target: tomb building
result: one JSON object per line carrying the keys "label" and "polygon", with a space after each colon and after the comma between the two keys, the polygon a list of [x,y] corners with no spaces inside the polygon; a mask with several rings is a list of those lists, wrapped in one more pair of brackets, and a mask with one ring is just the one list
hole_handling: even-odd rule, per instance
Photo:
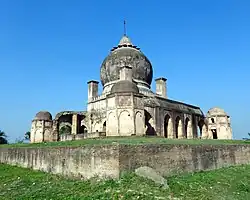
{"label": "tomb building", "polygon": [[118,45],[112,48],[108,55],[101,64],[100,75],[102,90],[99,94],[99,82],[91,79],[88,83],[88,102],[86,111],[63,111],[57,114],[53,120],[50,113],[46,111],[42,111],[37,114],[32,122],[31,133],[31,143],[37,142],[56,141],[73,140],[97,137],[122,136],[138,136],[147,135],[158,136],[173,139],[181,139],[185,138],[190,139],[196,138],[209,139],[232,139],[232,132],[230,118],[224,110],[216,107],[210,109],[205,116],[199,107],[168,98],[167,78],[161,77],[155,79],[156,91],[152,91],[151,86],[153,78],[153,68],[151,62],[144,54],[139,47],[133,44],[128,36],[124,34]]}

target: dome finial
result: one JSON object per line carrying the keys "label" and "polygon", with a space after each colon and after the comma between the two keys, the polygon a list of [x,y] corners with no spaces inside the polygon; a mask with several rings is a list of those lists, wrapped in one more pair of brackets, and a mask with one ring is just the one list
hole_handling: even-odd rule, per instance
{"label": "dome finial", "polygon": [[126,36],[126,20],[124,20],[124,36]]}

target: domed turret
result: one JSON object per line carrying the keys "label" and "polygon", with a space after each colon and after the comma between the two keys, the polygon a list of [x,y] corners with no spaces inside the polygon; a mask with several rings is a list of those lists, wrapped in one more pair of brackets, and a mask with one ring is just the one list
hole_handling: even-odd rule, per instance
{"label": "domed turret", "polygon": [[37,113],[34,119],[37,120],[52,120],[52,115],[47,111],[41,111]]}
{"label": "domed turret", "polygon": [[106,57],[101,66],[101,75],[100,73],[102,85],[104,86],[104,93],[110,91],[113,84],[119,80],[120,70],[121,67],[126,65],[127,66],[132,67],[133,80],[136,82],[139,88],[142,87],[149,89],[152,81],[153,73],[152,65],[146,56],[142,53],[138,47],[133,45],[130,39],[125,35],[121,39],[118,45],[111,50],[110,54]]}
{"label": "domed turret", "polygon": [[227,113],[222,109],[218,107],[216,107],[209,109],[209,111],[207,113],[207,117],[220,116],[227,116]]}

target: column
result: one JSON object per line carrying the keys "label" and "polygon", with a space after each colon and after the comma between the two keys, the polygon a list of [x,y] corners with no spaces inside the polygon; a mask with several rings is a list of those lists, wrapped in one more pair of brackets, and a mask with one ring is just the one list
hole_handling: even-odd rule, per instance
{"label": "column", "polygon": [[168,138],[172,138],[171,139],[175,138],[174,135],[173,122],[171,117],[170,116],[168,123]]}
{"label": "column", "polygon": [[71,134],[76,135],[77,133],[77,124],[78,126],[77,119],[77,114],[73,114],[72,117],[72,125]]}

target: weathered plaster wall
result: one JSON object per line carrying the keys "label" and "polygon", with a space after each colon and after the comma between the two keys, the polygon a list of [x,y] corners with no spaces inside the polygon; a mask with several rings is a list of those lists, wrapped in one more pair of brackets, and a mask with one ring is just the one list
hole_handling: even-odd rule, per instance
{"label": "weathered plaster wall", "polygon": [[111,177],[115,178],[119,176],[119,151],[118,146],[114,145],[96,146],[88,146],[90,145],[82,147],[62,147],[58,148],[54,147],[34,148],[0,148],[0,163],[5,163],[34,169],[52,173],[65,175],[65,176],[90,178],[95,176],[106,177]]}
{"label": "weathered plaster wall", "polygon": [[155,169],[159,172],[164,175],[168,175],[185,172],[191,172],[203,170],[210,170],[214,169],[228,166],[232,165],[245,164],[250,163],[250,145],[139,145],[135,146],[129,145],[121,145],[119,151],[120,167],[120,171],[127,171],[133,170],[141,166],[147,166],[151,167]]}
{"label": "weathered plaster wall", "polygon": [[213,135],[212,130],[216,130],[216,134],[219,140],[220,139],[232,139],[232,130],[230,122],[230,117],[226,116],[209,116],[207,117],[208,121],[208,138],[213,138]]}
{"label": "weathered plaster wall", "polygon": [[53,137],[52,130],[53,123],[52,120],[34,120],[32,121],[31,132],[31,143],[38,143],[46,141],[53,141]]}
{"label": "weathered plaster wall", "polygon": [[94,176],[119,178],[120,173],[127,171],[131,171],[141,166],[148,166],[153,168],[163,175],[170,175],[185,172],[191,172],[203,170],[209,170],[234,165],[250,163],[250,145],[163,145],[156,145],[152,144],[144,145],[121,145],[116,144],[112,145],[103,145],[76,147],[63,147],[25,148],[8,148],[4,147],[0,148],[0,162],[14,165],[18,165],[48,172],[70,176],[89,178]]}

